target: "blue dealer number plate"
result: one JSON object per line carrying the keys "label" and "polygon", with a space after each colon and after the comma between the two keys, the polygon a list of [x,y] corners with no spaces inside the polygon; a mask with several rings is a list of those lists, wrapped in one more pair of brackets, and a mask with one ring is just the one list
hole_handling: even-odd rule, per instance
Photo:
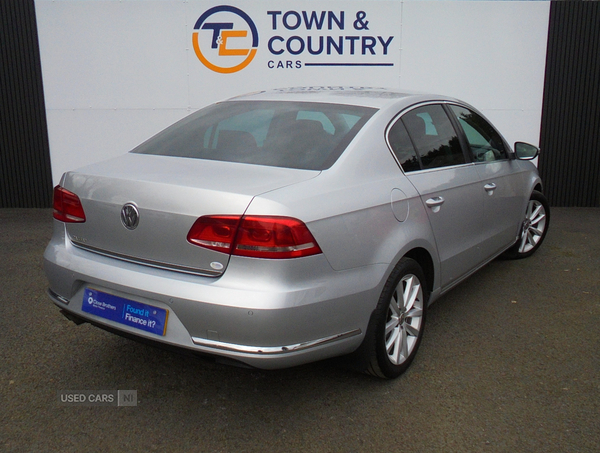
{"label": "blue dealer number plate", "polygon": [[163,309],[98,291],[87,287],[84,292],[82,307],[83,311],[89,313],[129,326],[161,336],[165,336],[168,316],[168,310]]}

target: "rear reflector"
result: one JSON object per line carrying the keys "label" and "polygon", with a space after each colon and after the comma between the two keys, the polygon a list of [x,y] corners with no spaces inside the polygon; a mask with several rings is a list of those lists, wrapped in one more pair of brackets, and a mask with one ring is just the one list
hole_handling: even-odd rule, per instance
{"label": "rear reflector", "polygon": [[196,221],[189,232],[187,238],[190,243],[217,251],[234,255],[261,258],[282,259],[302,257],[321,253],[321,249],[304,223],[297,219],[286,217],[250,216],[203,216]]}
{"label": "rear reflector", "polygon": [[53,217],[60,221],[68,223],[80,223],[85,222],[86,218],[80,199],[77,195],[63,188],[59,184],[54,188],[53,199]]}

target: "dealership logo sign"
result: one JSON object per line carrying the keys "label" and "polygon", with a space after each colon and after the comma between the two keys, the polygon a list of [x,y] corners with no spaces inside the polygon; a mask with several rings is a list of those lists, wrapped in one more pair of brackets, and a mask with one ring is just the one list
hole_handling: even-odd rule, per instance
{"label": "dealership logo sign", "polygon": [[258,31],[253,21],[244,11],[232,6],[216,6],[208,10],[200,16],[195,25],[192,40],[195,53],[199,60],[208,68],[219,73],[235,73],[245,68],[252,61],[256,54],[258,46]]}
{"label": "dealership logo sign", "polygon": [[[265,40],[268,53],[271,58],[267,62],[268,69],[297,69],[309,67],[352,67],[395,66],[389,52],[394,36],[374,33],[366,11],[320,11],[270,10],[265,12],[270,29]],[[192,37],[194,50],[199,60],[208,68],[219,73],[235,73],[247,67],[252,61],[257,53],[259,40],[257,28],[254,22],[247,13],[236,7],[221,5],[209,9],[200,16],[195,25]]]}

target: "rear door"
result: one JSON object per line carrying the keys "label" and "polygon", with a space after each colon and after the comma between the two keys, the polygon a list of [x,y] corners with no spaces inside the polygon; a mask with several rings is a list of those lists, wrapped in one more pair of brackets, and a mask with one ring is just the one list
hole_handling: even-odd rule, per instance
{"label": "rear door", "polygon": [[442,104],[427,104],[412,109],[405,113],[393,124],[388,133],[388,140],[406,175],[418,191],[425,206],[435,236],[441,267],[441,283],[443,289],[470,271],[483,260],[479,246],[482,240],[483,212],[483,192],[476,168],[467,158],[461,146],[458,136]]}

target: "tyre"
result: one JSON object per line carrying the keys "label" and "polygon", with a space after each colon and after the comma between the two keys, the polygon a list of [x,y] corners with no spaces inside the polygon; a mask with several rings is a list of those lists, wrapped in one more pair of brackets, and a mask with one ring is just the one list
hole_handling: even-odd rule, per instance
{"label": "tyre", "polygon": [[527,206],[525,217],[521,228],[521,232],[519,238],[515,244],[505,252],[504,257],[511,259],[519,259],[529,257],[539,248],[543,241],[548,230],[550,218],[550,211],[548,203],[544,195],[537,191],[533,191]]}
{"label": "tyre", "polygon": [[378,377],[390,379],[398,377],[409,367],[417,352],[423,333],[428,299],[429,295],[424,274],[418,263],[410,258],[403,258],[397,265],[388,279],[381,294],[378,304],[371,317],[365,340],[357,352],[357,362],[361,371]]}

